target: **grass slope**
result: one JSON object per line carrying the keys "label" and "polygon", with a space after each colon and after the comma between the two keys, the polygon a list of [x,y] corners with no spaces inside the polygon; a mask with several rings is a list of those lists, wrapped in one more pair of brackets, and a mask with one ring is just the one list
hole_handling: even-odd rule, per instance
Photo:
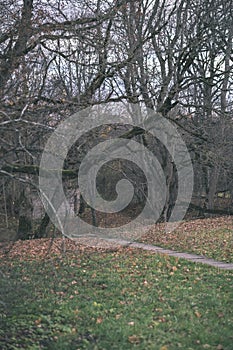
{"label": "grass slope", "polygon": [[4,350],[9,349],[27,349],[32,350],[41,349],[76,350],[80,349],[103,350],[152,349],[156,350],[199,349],[232,350],[233,338],[233,312],[232,308],[233,296],[233,271],[221,271],[217,269],[166,256],[156,255],[139,250],[124,248],[113,252],[93,249],[80,249],[75,252],[71,242],[67,246],[68,252],[64,258],[58,251],[61,242],[56,240],[50,256],[45,257],[49,242],[44,239],[27,242],[19,242],[13,255],[2,255],[0,287],[0,348]]}
{"label": "grass slope", "polygon": [[158,224],[152,227],[144,236],[140,238],[140,242],[151,244],[176,250],[186,252],[190,252],[201,255],[221,261],[228,262],[233,262],[233,216],[222,216],[222,217],[203,219],[192,220],[183,222],[176,230],[170,233],[165,233],[164,224]]}

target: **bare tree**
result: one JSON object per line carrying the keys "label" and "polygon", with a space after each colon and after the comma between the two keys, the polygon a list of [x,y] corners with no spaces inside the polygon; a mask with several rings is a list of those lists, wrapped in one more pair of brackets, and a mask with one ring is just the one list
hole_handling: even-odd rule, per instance
{"label": "bare tree", "polygon": [[[179,0],[173,1],[127,0],[107,1],[99,0],[95,2],[70,0],[66,2],[55,0],[46,4],[38,0],[25,0],[21,2],[11,0],[0,4],[1,33],[0,38],[0,131],[1,135],[0,152],[1,195],[6,197],[5,203],[15,203],[2,208],[9,214],[15,213],[22,218],[19,226],[29,235],[32,220],[31,199],[36,196],[40,158],[47,138],[60,122],[71,114],[91,105],[122,101],[130,102],[133,113],[137,112],[134,107],[138,103],[142,110],[153,110],[160,113],[178,128],[188,145],[195,169],[196,191],[200,197],[204,193],[207,198],[207,210],[213,210],[216,191],[228,188],[232,194],[232,99],[230,95],[232,88],[232,17],[231,0],[221,1]],[[158,140],[154,140],[141,128],[126,129],[121,137],[134,138],[155,153],[164,169],[167,187],[167,198],[163,214],[165,221],[169,218],[177,196],[177,170],[172,161],[172,156]],[[86,148],[79,148],[79,160],[75,163],[76,152],[68,157],[64,177],[72,179],[76,177],[83,154],[94,143],[100,140],[101,131],[94,136],[92,132],[86,139]],[[37,237],[41,236],[49,220],[45,214],[41,227],[37,229]],[[26,203],[22,214],[17,203],[22,200]],[[69,186],[76,187],[75,180]],[[136,170],[130,165],[132,174]],[[21,185],[15,185],[17,179]]]}

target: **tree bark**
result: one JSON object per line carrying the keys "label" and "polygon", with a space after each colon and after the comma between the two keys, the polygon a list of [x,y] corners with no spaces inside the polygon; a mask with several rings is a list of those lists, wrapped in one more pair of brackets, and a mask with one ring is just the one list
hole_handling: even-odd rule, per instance
{"label": "tree bark", "polygon": [[20,199],[19,218],[17,234],[17,239],[25,240],[30,238],[32,235],[32,214],[33,210],[32,201],[30,200],[29,189],[28,188],[24,189],[23,189],[20,195]]}
{"label": "tree bark", "polygon": [[46,231],[48,224],[49,226],[50,219],[47,213],[45,213],[44,217],[43,217],[39,227],[35,234],[34,238],[36,239],[38,238],[42,238],[47,236]]}

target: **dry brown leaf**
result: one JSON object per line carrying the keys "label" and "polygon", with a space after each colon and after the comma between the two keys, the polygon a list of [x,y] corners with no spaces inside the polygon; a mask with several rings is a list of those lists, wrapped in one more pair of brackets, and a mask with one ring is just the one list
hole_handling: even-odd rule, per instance
{"label": "dry brown leaf", "polygon": [[140,337],[136,335],[133,335],[128,337],[128,341],[132,344],[139,344],[140,342]]}

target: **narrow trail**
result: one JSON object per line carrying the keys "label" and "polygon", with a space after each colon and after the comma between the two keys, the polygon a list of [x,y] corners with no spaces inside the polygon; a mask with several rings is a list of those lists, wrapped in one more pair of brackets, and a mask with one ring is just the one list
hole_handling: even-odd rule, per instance
{"label": "narrow trail", "polygon": [[203,256],[190,253],[180,252],[169,249],[163,248],[157,246],[140,243],[127,241],[123,240],[120,240],[116,243],[123,246],[129,246],[133,248],[137,248],[153,252],[153,253],[164,254],[188,260],[192,262],[205,264],[206,265],[212,266],[220,269],[229,270],[233,270],[233,263],[227,263],[219,261]]}

